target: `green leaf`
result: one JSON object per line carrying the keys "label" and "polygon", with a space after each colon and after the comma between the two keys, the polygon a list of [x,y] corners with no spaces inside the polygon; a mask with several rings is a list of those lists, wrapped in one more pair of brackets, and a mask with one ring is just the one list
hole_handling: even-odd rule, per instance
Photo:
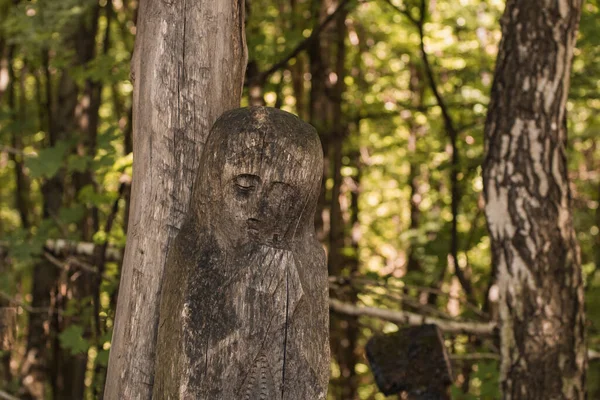
{"label": "green leaf", "polygon": [[118,197],[118,193],[114,192],[105,192],[97,193],[95,188],[91,185],[86,185],[79,191],[78,195],[78,199],[80,202],[95,206],[100,206],[108,204],[112,204],[116,199]]}
{"label": "green leaf", "polygon": [[108,365],[109,355],[109,350],[100,350],[96,358],[96,362],[98,365],[106,367]]}
{"label": "green leaf", "polygon": [[68,143],[64,141],[59,141],[55,146],[43,149],[39,151],[37,157],[30,157],[25,160],[25,165],[29,170],[31,178],[39,178],[43,177],[48,178],[55,176],[62,166],[64,158],[70,147]]}
{"label": "green leaf", "polygon": [[67,225],[75,223],[79,223],[83,217],[85,212],[85,207],[81,204],[75,204],[68,207],[60,207],[58,219],[60,220],[62,224]]}
{"label": "green leaf", "polygon": [[88,156],[82,156],[74,154],[70,154],[67,159],[67,172],[76,172],[83,173],[88,169],[91,162],[92,158]]}
{"label": "green leaf", "polygon": [[59,338],[62,349],[67,349],[72,355],[81,354],[87,352],[89,347],[89,343],[83,336],[83,326],[73,324],[65,329],[64,331],[59,334]]}

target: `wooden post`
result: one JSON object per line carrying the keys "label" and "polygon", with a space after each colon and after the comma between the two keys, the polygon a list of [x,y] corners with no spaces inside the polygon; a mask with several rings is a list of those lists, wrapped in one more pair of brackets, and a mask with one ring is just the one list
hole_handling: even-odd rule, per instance
{"label": "wooden post", "polygon": [[197,0],[191,1],[145,0],[139,2],[135,50],[132,61],[133,95],[133,177],[127,239],[120,284],[104,397],[108,400],[149,400],[152,394],[160,294],[167,252],[184,221],[202,149],[213,123],[224,111],[239,107],[247,56],[244,34],[244,2],[240,0]]}
{"label": "wooden post", "polygon": [[316,130],[293,115],[280,110],[262,107],[232,110],[219,118],[212,129],[204,149],[186,220],[168,255],[161,298],[153,399],[308,399],[326,399],[329,372],[327,273],[324,252],[316,238],[313,220],[320,188],[322,168],[322,151]]}
{"label": "wooden post", "polygon": [[441,332],[437,326],[432,324],[406,328],[393,333],[385,335],[376,335],[370,339],[366,346],[366,353],[377,384],[381,392],[386,395],[403,394],[398,398],[406,398],[410,400],[450,400],[448,389],[452,382],[452,376],[450,362],[443,341]]}

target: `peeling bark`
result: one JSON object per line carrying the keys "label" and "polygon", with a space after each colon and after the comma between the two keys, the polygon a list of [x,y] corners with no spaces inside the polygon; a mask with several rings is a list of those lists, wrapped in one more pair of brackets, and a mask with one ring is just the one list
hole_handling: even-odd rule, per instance
{"label": "peeling bark", "polygon": [[486,157],[483,170],[486,202],[485,210],[492,243],[493,261],[498,270],[498,284],[500,291],[501,385],[505,399],[583,399],[585,395],[586,354],[584,340],[584,299],[579,250],[573,227],[565,150],[567,133],[565,111],[573,51],[581,10],[581,0],[565,0],[536,2],[508,0],[502,22],[503,37],[501,41],[486,128]]}

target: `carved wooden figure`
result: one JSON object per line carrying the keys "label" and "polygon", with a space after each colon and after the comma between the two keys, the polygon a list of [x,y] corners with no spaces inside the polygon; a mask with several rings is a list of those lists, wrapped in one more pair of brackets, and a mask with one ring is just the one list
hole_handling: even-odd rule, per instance
{"label": "carved wooden figure", "polygon": [[213,126],[203,152],[188,216],[168,255],[161,299],[153,399],[269,399],[309,400],[326,399],[329,371],[327,273],[324,253],[315,236],[313,220],[320,188],[322,169],[322,151],[316,130],[293,115],[277,109],[262,107],[252,107],[225,112]]}

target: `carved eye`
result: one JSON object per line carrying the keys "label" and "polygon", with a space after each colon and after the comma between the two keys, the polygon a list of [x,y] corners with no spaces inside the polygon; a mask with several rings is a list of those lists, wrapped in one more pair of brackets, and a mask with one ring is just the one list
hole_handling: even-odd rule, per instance
{"label": "carved eye", "polygon": [[249,193],[255,190],[260,182],[260,178],[258,176],[250,174],[242,174],[234,177],[234,183],[238,192],[245,194]]}

